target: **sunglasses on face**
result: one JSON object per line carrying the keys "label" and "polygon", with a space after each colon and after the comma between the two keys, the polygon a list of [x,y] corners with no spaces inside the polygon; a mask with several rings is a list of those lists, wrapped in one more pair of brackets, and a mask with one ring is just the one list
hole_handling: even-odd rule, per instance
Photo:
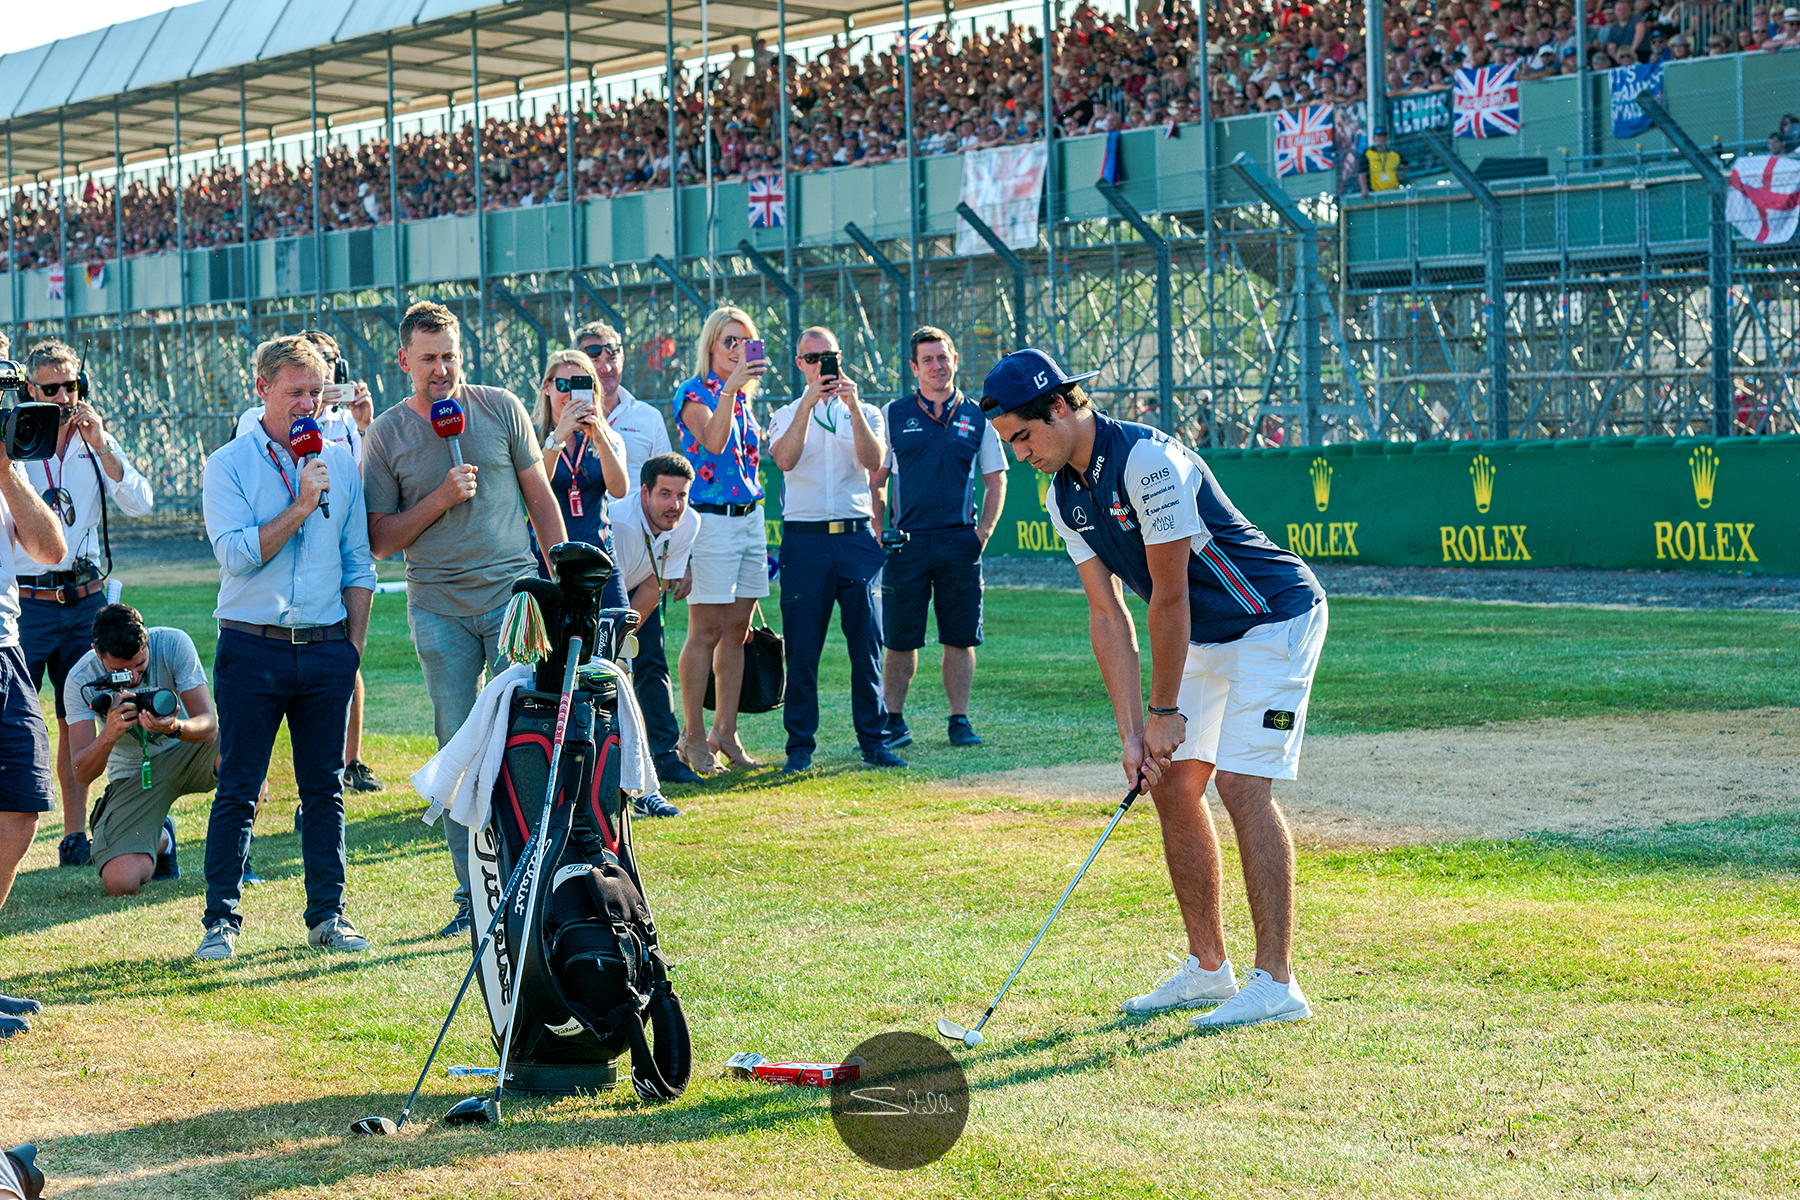
{"label": "sunglasses on face", "polygon": [[62,391],[66,389],[71,399],[78,398],[78,381],[69,381],[64,382],[40,384],[36,385],[39,392],[48,397],[55,397]]}
{"label": "sunglasses on face", "polygon": [[583,345],[580,349],[592,359],[607,358],[619,358],[622,354],[622,346],[618,344],[596,344]]}
{"label": "sunglasses on face", "polygon": [[799,356],[803,362],[809,365],[817,365],[825,356],[830,356],[834,357],[838,356],[839,352],[835,351],[807,353]]}
{"label": "sunglasses on face", "polygon": [[592,380],[585,376],[571,378],[558,378],[552,381],[558,393],[569,394],[578,383],[582,390],[592,390]]}
{"label": "sunglasses on face", "polygon": [[725,335],[720,339],[720,343],[727,352],[734,350],[739,346],[751,339],[735,335]]}

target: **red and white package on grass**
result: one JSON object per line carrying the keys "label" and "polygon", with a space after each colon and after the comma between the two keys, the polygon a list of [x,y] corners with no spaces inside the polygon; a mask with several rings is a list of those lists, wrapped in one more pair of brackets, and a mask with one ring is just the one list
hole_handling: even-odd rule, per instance
{"label": "red and white package on grass", "polygon": [[756,1077],[765,1081],[799,1086],[828,1088],[840,1083],[856,1081],[861,1077],[858,1063],[774,1062],[758,1064],[754,1069]]}

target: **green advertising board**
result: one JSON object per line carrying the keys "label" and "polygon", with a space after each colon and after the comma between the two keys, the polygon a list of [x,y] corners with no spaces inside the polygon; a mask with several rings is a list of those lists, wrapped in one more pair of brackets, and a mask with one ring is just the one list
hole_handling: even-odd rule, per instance
{"label": "green advertising board", "polygon": [[[1601,438],[1552,441],[1361,443],[1290,449],[1205,451],[1204,456],[1234,503],[1275,541],[1309,561],[1392,566],[1519,568],[1559,566],[1800,574],[1800,529],[1783,500],[1800,484],[1800,436],[1726,438]],[[1067,550],[1050,523],[1044,500],[1050,477],[1012,460],[1002,517],[987,548],[988,555],[1063,556]],[[780,472],[764,460],[770,547],[779,546]]]}

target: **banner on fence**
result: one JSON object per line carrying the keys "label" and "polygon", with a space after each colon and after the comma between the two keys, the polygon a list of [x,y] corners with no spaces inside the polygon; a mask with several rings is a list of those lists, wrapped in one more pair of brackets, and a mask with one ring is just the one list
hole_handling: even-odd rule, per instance
{"label": "banner on fence", "polygon": [[749,224],[753,228],[777,228],[783,226],[785,219],[785,201],[783,177],[779,174],[760,176],[750,181],[748,189]]}
{"label": "banner on fence", "polygon": [[1459,138],[1483,138],[1518,135],[1520,128],[1520,107],[1517,71],[1519,63],[1515,61],[1502,66],[1489,66],[1473,70],[1457,69],[1454,78],[1454,135]]}
{"label": "banner on fence", "polygon": [[1334,165],[1334,136],[1333,107],[1327,103],[1276,112],[1274,129],[1276,174],[1282,176],[1330,170]]}
{"label": "banner on fence", "polygon": [[[1037,141],[1027,144],[965,153],[962,165],[961,199],[1010,247],[1016,249],[1034,246],[1038,240],[1040,201],[1047,159],[1045,142]],[[963,256],[993,251],[966,221],[957,219],[956,253]]]}
{"label": "banner on fence", "polygon": [[1786,156],[1752,155],[1738,157],[1731,167],[1726,217],[1743,237],[1760,243],[1779,244],[1792,240],[1800,214],[1800,161]]}
{"label": "banner on fence", "polygon": [[47,274],[47,299],[54,301],[62,301],[65,297],[65,268],[60,262],[51,266]]}
{"label": "banner on fence", "polygon": [[1636,101],[1638,94],[1647,91],[1660,104],[1663,99],[1663,63],[1623,66],[1608,72],[1614,137],[1623,139],[1638,136],[1650,128],[1651,120]]}
{"label": "banner on fence", "polygon": [[1417,133],[1423,131],[1448,129],[1452,122],[1449,91],[1440,91],[1419,95],[1391,97],[1389,101],[1390,123],[1389,134],[1397,136]]}

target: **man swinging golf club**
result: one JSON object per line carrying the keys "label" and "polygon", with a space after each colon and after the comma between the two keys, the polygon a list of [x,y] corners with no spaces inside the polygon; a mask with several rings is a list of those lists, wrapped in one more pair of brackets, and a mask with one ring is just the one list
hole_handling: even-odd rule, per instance
{"label": "man swinging golf club", "polygon": [[[1191,1022],[1198,1028],[1308,1019],[1311,1011],[1291,968],[1295,862],[1287,824],[1271,793],[1271,780],[1296,778],[1310,687],[1328,626],[1326,596],[1306,564],[1271,541],[1232,505],[1207,465],[1191,450],[1149,426],[1115,420],[1095,410],[1080,383],[1099,372],[1070,377],[1044,352],[1027,348],[1004,357],[985,379],[981,408],[1017,457],[1054,477],[1045,501],[1049,515],[1077,567],[1089,604],[1092,645],[1118,721],[1126,779],[1148,786],[1161,822],[1166,860],[1188,938],[1189,956],[1148,994],[1125,1000],[1124,1011],[1139,1016],[1176,1008],[1211,1008]],[[1212,776],[1237,834],[1256,939],[1255,968],[1240,989],[1223,943],[1220,852],[1204,792]],[[1136,631],[1122,599],[1121,582],[1146,601],[1153,668],[1147,718],[1142,704]]]}

